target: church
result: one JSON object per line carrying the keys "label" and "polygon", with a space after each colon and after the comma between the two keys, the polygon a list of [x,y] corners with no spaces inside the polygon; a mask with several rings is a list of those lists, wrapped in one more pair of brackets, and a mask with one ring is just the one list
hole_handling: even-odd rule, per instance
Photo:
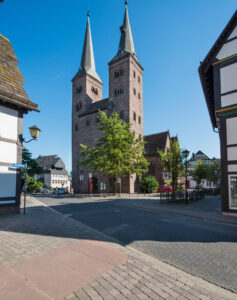
{"label": "church", "polygon": [[[136,136],[143,135],[143,69],[136,55],[128,13],[127,2],[125,2],[125,11],[123,24],[120,28],[121,34],[118,50],[114,57],[109,61],[109,97],[102,100],[102,88],[103,84],[99,76],[96,71],[91,32],[89,14],[87,18],[87,23],[84,43],[80,67],[78,71],[72,80],[72,159],[72,182],[74,193],[88,193],[91,180],[93,187],[93,192],[112,192],[113,186],[111,180],[99,173],[89,174],[93,172],[85,167],[78,166],[81,149],[80,144],[85,144],[91,147],[95,146],[96,140],[100,135],[98,128],[97,118],[99,110],[103,111],[110,115],[112,111],[117,111],[123,120],[132,124],[132,130]],[[122,178],[122,192],[128,192],[132,193],[137,191],[136,184],[137,186],[136,174],[131,177]],[[93,176],[90,180],[89,175]]]}
{"label": "church", "polygon": [[[113,58],[108,62],[109,68],[109,97],[102,100],[102,88],[103,84],[99,76],[96,71],[93,49],[89,13],[87,16],[87,23],[80,68],[72,80],[72,181],[72,186],[75,193],[89,193],[90,189],[95,193],[103,192],[106,193],[114,191],[114,185],[111,179],[98,172],[94,173],[89,169],[78,165],[82,149],[80,144],[84,144],[90,147],[94,146],[101,133],[98,129],[98,111],[104,111],[108,116],[114,111],[118,112],[120,118],[127,122],[131,122],[131,129],[136,137],[143,134],[143,68],[139,61],[135,50],[126,1],[123,24],[120,28],[121,34],[117,52]],[[139,192],[139,182],[135,174],[121,179],[122,193],[130,193]],[[152,160],[149,154],[147,158],[151,165],[157,166],[160,162],[154,163],[153,153],[158,160],[157,148],[164,149],[160,146],[160,134],[156,134],[145,138],[149,145],[145,146],[153,149]],[[164,138],[164,145],[169,144],[170,137],[167,133]],[[120,184],[118,183],[115,191],[119,192]],[[156,176],[160,182],[159,178],[149,170],[149,174]]]}

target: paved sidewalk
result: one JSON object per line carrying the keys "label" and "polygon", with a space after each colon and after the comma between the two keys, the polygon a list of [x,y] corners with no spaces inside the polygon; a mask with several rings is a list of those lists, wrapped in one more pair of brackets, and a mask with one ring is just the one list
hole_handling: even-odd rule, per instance
{"label": "paved sidewalk", "polygon": [[0,276],[1,280],[0,295],[0,300],[22,299],[26,300],[63,299],[156,299],[237,299],[235,294],[195,277],[128,247],[123,247],[107,236],[78,222],[44,207],[35,199],[28,199],[27,214],[0,217]]}

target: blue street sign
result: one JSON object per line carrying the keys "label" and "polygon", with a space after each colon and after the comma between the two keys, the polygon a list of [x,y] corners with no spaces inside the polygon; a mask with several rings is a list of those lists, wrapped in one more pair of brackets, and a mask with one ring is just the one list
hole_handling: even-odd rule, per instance
{"label": "blue street sign", "polygon": [[13,167],[24,168],[26,168],[26,164],[14,163],[13,162]]}

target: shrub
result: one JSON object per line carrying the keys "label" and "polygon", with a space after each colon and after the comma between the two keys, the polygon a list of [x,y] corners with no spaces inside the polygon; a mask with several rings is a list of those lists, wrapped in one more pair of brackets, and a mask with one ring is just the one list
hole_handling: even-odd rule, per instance
{"label": "shrub", "polygon": [[153,176],[147,176],[149,177],[145,177],[142,182],[141,186],[141,190],[146,193],[156,193],[159,186],[159,185],[155,177]]}

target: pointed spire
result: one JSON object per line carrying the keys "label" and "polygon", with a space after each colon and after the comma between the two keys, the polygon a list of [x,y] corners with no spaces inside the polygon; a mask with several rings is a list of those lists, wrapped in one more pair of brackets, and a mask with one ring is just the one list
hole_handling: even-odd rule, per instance
{"label": "pointed spire", "polygon": [[87,24],[84,42],[83,51],[81,59],[80,69],[79,70],[78,75],[84,74],[88,74],[95,78],[101,82],[101,80],[99,76],[96,71],[95,64],[95,62],[93,48],[91,33],[90,22],[90,15],[88,10],[87,17]]}
{"label": "pointed spire", "polygon": [[117,54],[113,59],[113,60],[117,58],[126,54],[126,53],[130,53],[132,55],[137,59],[136,54],[133,40],[132,33],[129,20],[128,9],[127,7],[128,1],[125,1],[125,11],[123,24],[120,28],[121,34],[120,40],[119,47]]}

